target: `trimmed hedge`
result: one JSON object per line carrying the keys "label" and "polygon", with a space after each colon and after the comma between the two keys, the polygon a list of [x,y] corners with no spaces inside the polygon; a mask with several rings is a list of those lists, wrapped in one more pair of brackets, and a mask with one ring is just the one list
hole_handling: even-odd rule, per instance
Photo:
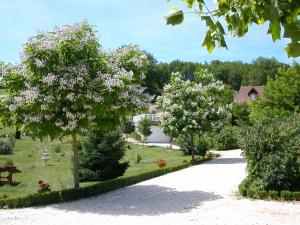
{"label": "trimmed hedge", "polygon": [[279,191],[273,190],[268,191],[264,190],[260,190],[251,188],[247,189],[245,186],[244,182],[242,182],[239,186],[239,192],[241,196],[257,199],[262,199],[281,200],[291,201],[290,200],[300,201],[300,192],[295,191],[295,192],[290,191],[286,190]]}
{"label": "trimmed hedge", "polygon": [[[156,177],[172,172],[180,170],[191,166],[190,162],[170,167],[158,169],[133,176],[117,178],[112,180],[104,181],[103,182],[84,187],[65,189],[60,191],[56,191],[39,194],[32,194],[27,196],[10,199],[0,199],[0,208],[19,208],[36,206],[50,204],[58,203],[68,201],[77,200],[81,198],[85,198],[105,193],[114,190],[125,187]],[[196,164],[209,160],[208,158],[202,158],[197,160]]]}

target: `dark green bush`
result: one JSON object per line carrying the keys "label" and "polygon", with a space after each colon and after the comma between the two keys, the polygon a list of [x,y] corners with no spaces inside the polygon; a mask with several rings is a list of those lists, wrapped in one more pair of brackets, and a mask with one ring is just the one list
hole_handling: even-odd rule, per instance
{"label": "dark green bush", "polygon": [[124,123],[122,128],[122,132],[126,134],[130,134],[135,131],[135,126],[132,121],[128,121]]}
{"label": "dark green bush", "polygon": [[293,193],[290,191],[286,190],[282,190],[280,194],[281,198],[283,198],[285,200],[292,200],[293,198]]}
{"label": "dark green bush", "polygon": [[257,198],[260,199],[265,199],[269,196],[268,195],[267,191],[262,190],[258,190],[256,193]]}
{"label": "dark green bush", "polygon": [[247,188],[254,188],[260,190],[280,190],[300,191],[300,163],[298,159],[299,155],[300,141],[300,116],[297,115],[286,119],[273,119],[257,122],[251,127],[244,128],[240,133],[239,139],[241,148],[248,164],[248,181]]}
{"label": "dark green bush", "polygon": [[300,192],[293,192],[293,199],[299,201],[300,201]]}
{"label": "dark green bush", "polygon": [[38,205],[44,205],[53,203],[57,203],[61,202],[60,193],[57,191],[53,191],[55,192],[49,192],[41,194],[34,194],[23,197],[21,197],[13,199],[6,199],[0,200],[0,208],[20,208],[33,206]]}
{"label": "dark green bush", "polygon": [[0,140],[0,155],[3,155],[12,154],[13,148],[11,144],[12,143],[8,143],[10,142],[4,140]]}
{"label": "dark green bush", "polygon": [[[195,151],[195,155],[205,156],[206,153],[208,149],[208,141],[206,137],[200,136],[196,136],[194,142]],[[192,153],[192,145],[191,141],[187,136],[183,135],[180,135],[176,140],[176,144],[180,146],[180,150],[186,155],[191,155]]]}
{"label": "dark green bush", "polygon": [[272,199],[276,199],[274,200],[278,199],[279,195],[279,191],[270,190],[269,193],[269,197]]}
{"label": "dark green bush", "polygon": [[112,179],[123,175],[128,166],[128,162],[119,163],[119,161],[123,158],[126,149],[124,140],[122,138],[120,132],[98,131],[94,131],[96,132],[91,132],[85,137],[79,150],[80,172],[80,181],[98,181]]}
{"label": "dark green bush", "polygon": [[221,131],[214,135],[213,140],[213,148],[217,150],[228,150],[237,149],[239,148],[238,143],[238,134],[237,129],[239,128],[232,126],[225,126]]}

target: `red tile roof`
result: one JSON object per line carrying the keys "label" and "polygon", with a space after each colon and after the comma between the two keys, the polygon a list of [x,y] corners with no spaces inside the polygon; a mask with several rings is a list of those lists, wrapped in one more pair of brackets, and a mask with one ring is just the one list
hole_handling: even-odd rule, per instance
{"label": "red tile roof", "polygon": [[258,96],[262,96],[263,92],[264,86],[241,86],[240,90],[239,91],[236,95],[234,101],[237,102],[243,102],[251,100],[249,94],[254,91],[255,92],[256,92]]}

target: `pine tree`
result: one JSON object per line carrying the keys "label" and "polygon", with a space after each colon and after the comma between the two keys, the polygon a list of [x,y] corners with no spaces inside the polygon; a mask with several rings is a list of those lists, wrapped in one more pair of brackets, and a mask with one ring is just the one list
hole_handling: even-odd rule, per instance
{"label": "pine tree", "polygon": [[100,131],[91,132],[85,137],[79,150],[80,172],[80,181],[95,181],[112,179],[123,175],[125,171],[129,166],[128,162],[118,162],[124,157],[125,151],[125,143],[121,136],[120,132]]}

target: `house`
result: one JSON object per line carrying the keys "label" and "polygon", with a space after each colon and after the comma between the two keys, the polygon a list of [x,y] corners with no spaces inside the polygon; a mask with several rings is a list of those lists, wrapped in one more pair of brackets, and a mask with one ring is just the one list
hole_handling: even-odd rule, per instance
{"label": "house", "polygon": [[160,111],[159,107],[156,105],[150,105],[149,108],[149,113],[140,114],[140,115],[133,116],[133,120],[132,120],[135,126],[137,126],[140,121],[145,118],[147,118],[151,120],[152,124],[150,128],[152,132],[152,134],[147,137],[146,138],[145,142],[148,143],[169,143],[171,142],[171,138],[162,132],[162,130],[158,123],[159,119]]}
{"label": "house", "polygon": [[234,102],[241,103],[249,101],[251,101],[255,100],[259,97],[263,95],[264,86],[241,86],[239,92],[238,91],[235,95]]}

